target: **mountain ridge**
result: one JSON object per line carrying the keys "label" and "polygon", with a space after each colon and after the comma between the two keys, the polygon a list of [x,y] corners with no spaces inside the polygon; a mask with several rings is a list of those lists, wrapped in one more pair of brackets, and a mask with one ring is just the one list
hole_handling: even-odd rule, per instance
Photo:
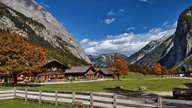
{"label": "mountain ridge", "polygon": [[164,66],[167,68],[171,68],[178,64],[182,61],[184,60],[192,54],[192,6],[188,8],[181,13],[178,20],[177,27],[175,33],[175,37],[173,41],[173,46],[166,56],[162,58],[159,62]]}
{"label": "mountain ridge", "polygon": [[[151,57],[155,55],[156,53],[155,54],[154,50],[161,47],[166,47],[170,44],[169,42],[171,38],[172,40],[173,36],[173,32],[172,30],[168,32],[163,35],[160,39],[156,40],[154,40],[150,42],[145,46],[137,52],[127,58],[128,63],[131,64],[147,65],[149,66],[153,64],[153,63],[158,61],[155,60],[151,60],[154,62],[149,63],[145,63],[148,62],[149,59],[153,59]],[[161,52],[162,54],[164,50],[162,50]],[[161,55],[157,55],[160,56],[157,58],[160,58]],[[163,42],[168,42],[167,44]],[[165,46],[163,45],[166,44]]]}
{"label": "mountain ridge", "polygon": [[[47,46],[49,44],[54,48],[58,48],[66,52],[68,51],[75,56],[80,59],[82,59],[89,63],[91,62],[83,49],[80,45],[79,43],[72,34],[67,31],[66,28],[61,25],[52,15],[36,2],[33,0],[2,0],[0,1],[1,7],[2,8],[7,8],[0,12],[8,13],[7,14],[0,17],[0,28],[7,30],[11,32],[16,32],[21,34],[28,38],[31,41],[37,40],[40,42],[35,42],[42,45],[41,41],[43,41],[45,45],[43,46]],[[26,21],[21,21],[24,20]]]}
{"label": "mountain ridge", "polygon": [[[144,65],[150,66],[157,62],[169,69],[175,66],[176,67],[178,68],[183,66],[184,65],[190,65],[190,63],[192,63],[191,57],[192,51],[192,6],[183,11],[179,16],[177,25],[176,30],[173,35],[162,41],[162,43],[160,44],[156,41],[157,42],[153,45],[151,42],[144,47],[139,51],[134,54],[128,58],[128,60],[131,64],[135,64]],[[149,53],[144,53],[144,51],[142,50],[146,49],[146,47],[150,50]],[[151,47],[149,46],[156,46],[155,48]],[[141,59],[140,57],[139,59],[139,55],[142,55]]]}

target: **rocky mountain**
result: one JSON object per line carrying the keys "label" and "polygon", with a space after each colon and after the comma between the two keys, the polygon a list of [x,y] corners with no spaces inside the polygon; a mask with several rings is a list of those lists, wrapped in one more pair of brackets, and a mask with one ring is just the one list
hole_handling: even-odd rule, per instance
{"label": "rocky mountain", "polygon": [[[110,65],[114,56],[115,56],[115,53],[111,53],[113,54],[104,54],[97,56],[89,55],[88,57],[90,58],[91,62],[95,64],[97,66],[101,67],[106,68],[110,67]],[[122,56],[126,57],[123,55],[122,55]]]}
{"label": "rocky mountain", "polygon": [[[83,60],[89,63],[90,63],[90,61],[83,49],[75,38],[67,31],[65,27],[64,27],[59,23],[55,17],[54,17],[47,11],[41,6],[33,0],[0,0],[0,28],[6,30],[10,32],[15,32],[19,33],[23,35],[30,41],[41,46],[48,48],[48,56],[51,58],[56,58],[60,59],[64,57],[74,59],[73,61],[79,61]],[[65,61],[67,60],[62,60]]]}
{"label": "rocky mountain", "polygon": [[129,57],[127,59],[128,63],[131,64],[148,65],[148,66],[151,65],[161,59],[170,49],[173,46],[172,42],[173,36],[174,38],[173,31],[168,31],[170,32],[167,32],[163,34],[162,33],[162,38],[161,38],[158,40],[152,41],[149,43],[144,47],[140,50]]}
{"label": "rocky mountain", "polygon": [[129,57],[128,58],[128,63],[133,64],[147,65],[149,66],[153,64],[154,63],[158,62],[162,65],[169,69],[170,68],[171,68],[174,66],[180,67],[184,65],[191,65],[192,61],[192,17],[192,6],[183,11],[179,17],[176,30],[173,35],[172,33],[167,34],[159,40],[150,42],[150,43],[146,45],[146,46],[136,53]]}
{"label": "rocky mountain", "polygon": [[173,46],[166,56],[162,58],[159,62],[163,65],[168,68],[170,68],[178,64],[182,61],[189,57],[192,53],[192,6],[190,7],[184,11],[183,11],[179,17],[177,26],[175,34],[175,37],[173,41]]}

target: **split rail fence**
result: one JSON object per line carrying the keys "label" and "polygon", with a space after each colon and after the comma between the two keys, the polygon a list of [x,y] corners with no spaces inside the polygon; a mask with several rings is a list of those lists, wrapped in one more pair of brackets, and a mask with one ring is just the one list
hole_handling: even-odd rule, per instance
{"label": "split rail fence", "polygon": [[56,91],[52,92],[53,91],[32,90],[28,90],[27,88],[23,89],[18,89],[14,88],[14,90],[1,90],[0,93],[0,99],[6,99],[15,98],[24,99],[25,101],[32,100],[36,100],[40,104],[43,102],[47,102],[54,103],[56,107],[59,104],[63,104],[67,103],[71,104],[76,105],[77,103],[89,106],[91,108],[97,107],[102,108],[123,108],[130,107],[149,108],[162,108],[162,102],[161,97],[155,98],[140,98],[128,97],[115,94],[104,94],[92,92],[88,93],[72,92],[60,92]]}

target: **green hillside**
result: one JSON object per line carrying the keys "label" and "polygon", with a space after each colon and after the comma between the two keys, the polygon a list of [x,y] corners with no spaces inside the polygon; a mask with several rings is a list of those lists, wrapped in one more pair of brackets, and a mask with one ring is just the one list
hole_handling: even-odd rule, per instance
{"label": "green hillside", "polygon": [[[63,41],[59,41],[59,43],[62,47],[63,48],[53,47],[49,42],[45,40],[37,34],[36,33],[32,28],[32,27],[36,29],[34,30],[43,30],[45,27],[41,24],[36,21],[35,21],[32,19],[27,17],[21,13],[18,12],[8,7],[1,3],[0,4],[0,18],[6,17],[10,19],[15,25],[18,28],[23,31],[27,33],[27,40],[35,44],[46,48],[47,50],[47,59],[56,59],[66,64],[84,65],[87,64],[84,60],[80,59],[75,56],[70,52],[68,50],[66,46],[68,45]],[[11,13],[12,11],[17,14],[14,15]],[[8,28],[6,31],[10,31]]]}

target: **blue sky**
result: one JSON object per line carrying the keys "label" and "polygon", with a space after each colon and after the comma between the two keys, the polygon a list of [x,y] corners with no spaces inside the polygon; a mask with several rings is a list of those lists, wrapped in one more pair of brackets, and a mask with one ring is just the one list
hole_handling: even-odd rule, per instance
{"label": "blue sky", "polygon": [[79,42],[85,50],[87,54],[96,55],[108,53],[121,53],[129,56],[143,47],[148,43],[153,40],[159,39],[167,33],[174,33],[175,29],[179,15],[183,10],[192,5],[192,0],[34,0],[41,5],[60,21],[66,28]]}

